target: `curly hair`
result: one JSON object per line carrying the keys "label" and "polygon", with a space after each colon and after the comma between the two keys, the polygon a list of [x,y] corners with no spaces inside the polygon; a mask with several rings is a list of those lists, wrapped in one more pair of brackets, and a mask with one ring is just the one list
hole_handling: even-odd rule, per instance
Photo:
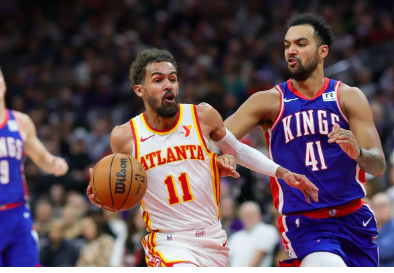
{"label": "curly hair", "polygon": [[310,13],[303,13],[301,14],[296,16],[292,18],[288,21],[288,28],[295,26],[302,25],[309,25],[313,27],[315,36],[317,38],[318,46],[322,45],[326,45],[330,48],[334,40],[334,36],[330,26],[327,24],[323,17]]}
{"label": "curly hair", "polygon": [[170,52],[166,50],[162,50],[155,48],[151,48],[142,51],[138,54],[135,60],[132,64],[130,68],[130,72],[129,77],[131,86],[133,87],[144,82],[144,80],[146,73],[146,66],[152,63],[168,62],[174,65],[175,69],[177,69],[177,65],[175,60],[173,56]]}

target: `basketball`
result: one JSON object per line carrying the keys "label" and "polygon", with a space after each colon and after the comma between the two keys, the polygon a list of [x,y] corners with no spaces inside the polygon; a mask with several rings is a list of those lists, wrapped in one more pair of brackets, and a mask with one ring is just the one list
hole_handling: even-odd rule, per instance
{"label": "basketball", "polygon": [[93,170],[90,182],[93,192],[96,196],[97,201],[108,207],[118,211],[128,210],[138,204],[144,196],[147,189],[147,178],[145,170],[137,159],[125,154],[121,154],[117,153],[106,156],[97,163]]}

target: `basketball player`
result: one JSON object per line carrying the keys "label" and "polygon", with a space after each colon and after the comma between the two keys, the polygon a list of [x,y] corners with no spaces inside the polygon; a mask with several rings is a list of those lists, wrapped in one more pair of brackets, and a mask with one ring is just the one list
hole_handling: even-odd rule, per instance
{"label": "basketball player", "polygon": [[[178,84],[176,63],[172,55],[167,50],[149,49],[141,52],[131,66],[130,80],[136,94],[143,99],[147,111],[124,124],[114,128],[111,134],[111,148],[114,153],[129,154],[138,159],[146,170],[148,178],[148,188],[141,204],[143,217],[150,234],[142,240],[146,255],[146,261],[149,266],[228,266],[228,252],[226,232],[221,228],[219,207],[220,199],[220,186],[215,154],[208,149],[207,140],[211,139],[227,154],[232,153],[237,162],[255,171],[275,177],[281,178],[292,186],[302,191],[308,201],[310,196],[317,202],[317,188],[304,176],[292,173],[274,163],[256,150],[239,142],[232,134],[225,129],[221,116],[215,109],[209,106],[197,106],[178,103]],[[88,187],[88,195],[93,203],[100,205]]]}
{"label": "basketball player", "polygon": [[38,238],[37,234],[33,229],[33,223],[30,210],[27,203],[28,194],[23,171],[23,162],[25,153],[43,170],[48,173],[58,176],[64,175],[68,171],[68,166],[64,159],[56,157],[49,153],[37,137],[35,127],[31,119],[25,114],[5,108],[5,103],[4,98],[6,90],[6,85],[0,69],[0,267],[9,266],[13,267],[18,266],[29,267],[39,265],[38,248],[37,242]]}
{"label": "basketball player", "polygon": [[374,124],[369,104],[362,91],[336,80],[325,78],[323,72],[324,62],[334,38],[330,28],[322,18],[311,14],[301,14],[290,21],[288,30],[284,39],[285,57],[292,78],[267,91],[259,92],[250,97],[235,113],[225,121],[226,127],[239,139],[257,125],[264,131],[268,146],[270,159],[292,171],[305,175],[319,188],[319,203],[302,203],[303,196],[280,178],[271,177],[271,187],[276,208],[283,214],[277,221],[285,243],[289,260],[282,265],[321,266],[378,266],[378,250],[373,240],[378,234],[375,218],[370,206],[361,200],[366,194],[365,181],[365,172],[381,177],[385,169],[385,162],[379,137]]}

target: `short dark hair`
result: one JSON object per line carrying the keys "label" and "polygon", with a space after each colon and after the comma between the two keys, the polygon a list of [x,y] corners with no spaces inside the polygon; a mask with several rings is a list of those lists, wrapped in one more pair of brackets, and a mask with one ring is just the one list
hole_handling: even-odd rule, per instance
{"label": "short dark hair", "polygon": [[177,69],[177,65],[174,57],[170,52],[166,50],[162,50],[155,48],[150,48],[140,52],[137,56],[135,60],[132,64],[130,68],[130,83],[132,87],[139,84],[143,83],[146,73],[146,66],[152,63],[168,62],[174,65],[175,69]]}
{"label": "short dark hair", "polygon": [[295,26],[302,25],[309,25],[313,27],[315,36],[317,37],[318,45],[326,45],[330,48],[334,40],[334,35],[331,29],[331,28],[326,22],[323,17],[320,16],[315,14],[309,13],[303,13],[301,14],[296,16],[292,18],[288,21],[288,28]]}

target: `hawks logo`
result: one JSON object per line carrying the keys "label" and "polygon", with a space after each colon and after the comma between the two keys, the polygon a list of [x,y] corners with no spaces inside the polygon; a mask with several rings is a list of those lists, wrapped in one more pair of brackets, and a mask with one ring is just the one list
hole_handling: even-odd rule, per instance
{"label": "hawks logo", "polygon": [[192,125],[186,125],[181,127],[185,130],[183,131],[181,131],[180,134],[184,134],[186,138],[187,137],[189,136],[191,131]]}

